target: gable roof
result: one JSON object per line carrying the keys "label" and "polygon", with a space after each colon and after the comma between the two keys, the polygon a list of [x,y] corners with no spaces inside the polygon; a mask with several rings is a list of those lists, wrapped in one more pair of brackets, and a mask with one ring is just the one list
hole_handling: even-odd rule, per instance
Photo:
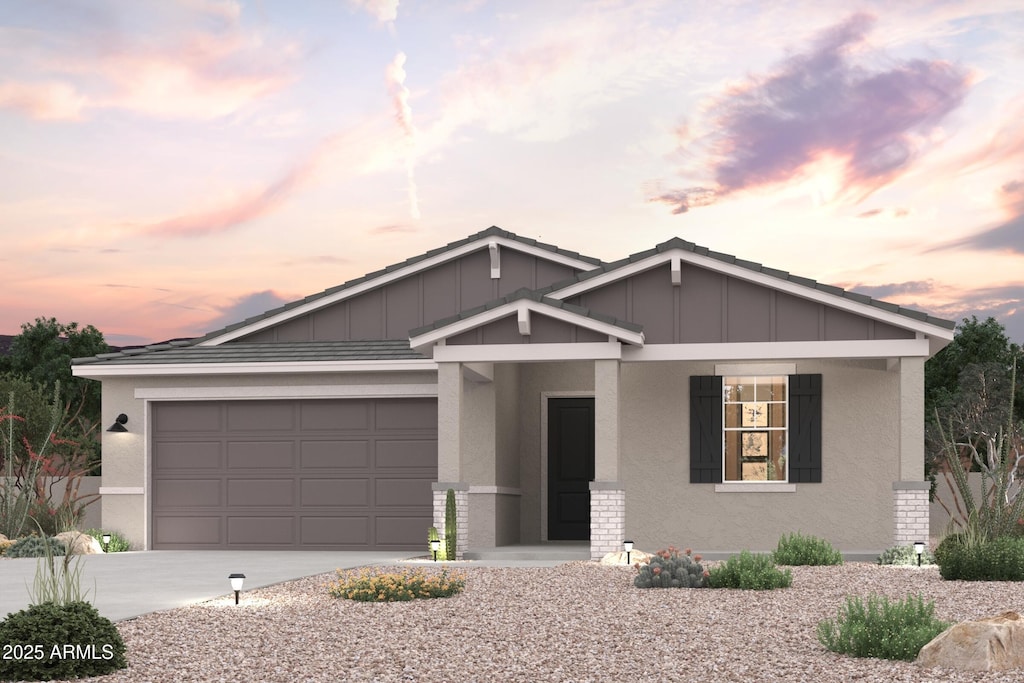
{"label": "gable roof", "polygon": [[757,262],[745,260],[732,255],[717,252],[676,237],[649,249],[635,253],[620,260],[604,264],[538,291],[551,298],[566,299],[624,278],[632,274],[666,262],[673,262],[677,258],[728,275],[751,281],[801,297],[814,300],[899,326],[931,335],[937,335],[944,341],[951,340],[955,322],[939,318],[917,310],[904,307],[807,278],[793,275],[786,271],[767,267]]}
{"label": "gable roof", "polygon": [[194,343],[200,346],[214,345],[233,340],[272,325],[277,325],[289,319],[306,314],[368,290],[408,276],[420,271],[478,249],[485,248],[492,243],[498,243],[580,269],[589,269],[603,265],[601,260],[511,233],[492,225],[487,229],[440,247],[328,289],[209,333],[196,339]]}
{"label": "gable roof", "polygon": [[461,333],[465,329],[474,328],[483,323],[509,316],[519,311],[530,311],[561,319],[566,322],[616,337],[622,341],[633,344],[643,344],[643,329],[641,325],[618,319],[590,309],[568,303],[542,295],[539,291],[522,288],[508,295],[410,331],[410,345],[414,349],[424,348],[441,339]]}

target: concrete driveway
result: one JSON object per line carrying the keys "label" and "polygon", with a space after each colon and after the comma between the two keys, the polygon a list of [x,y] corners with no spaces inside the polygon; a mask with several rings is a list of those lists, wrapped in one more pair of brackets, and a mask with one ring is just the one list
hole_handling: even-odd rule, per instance
{"label": "concrete driveway", "polygon": [[[236,572],[246,574],[244,590],[346,568],[380,564],[393,564],[409,558],[412,552],[265,551],[144,551],[81,556],[82,588],[90,590],[88,599],[102,615],[114,621],[131,618],[146,613],[180,607],[231,593],[228,575]],[[29,592],[37,567],[37,558],[0,559],[0,618],[29,606]]]}

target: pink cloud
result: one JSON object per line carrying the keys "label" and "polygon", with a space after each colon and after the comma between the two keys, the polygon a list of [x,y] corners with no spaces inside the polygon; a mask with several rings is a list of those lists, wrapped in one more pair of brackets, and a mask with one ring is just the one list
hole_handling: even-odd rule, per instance
{"label": "pink cloud", "polygon": [[753,76],[713,100],[707,110],[709,134],[696,140],[695,148],[707,148],[707,166],[715,183],[662,193],[651,200],[672,205],[674,213],[682,213],[696,206],[707,205],[738,191],[784,182],[799,174],[802,169],[826,156],[842,160],[844,192],[855,191],[862,197],[887,184],[910,167],[920,149],[919,136],[930,131],[963,102],[971,79],[965,70],[943,61],[910,60],[891,64],[888,69],[874,71],[851,62],[850,53],[862,49],[874,18],[858,14],[821,33],[807,51],[794,55],[766,75]]}
{"label": "pink cloud", "polygon": [[392,94],[395,112],[395,117],[403,132],[406,145],[405,162],[408,181],[408,194],[410,206],[410,214],[415,220],[420,217],[418,194],[418,190],[415,179],[416,144],[417,132],[412,120],[412,112],[409,102],[410,91],[405,85],[406,74],[404,67],[407,58],[404,52],[399,52],[385,70],[385,79]]}
{"label": "pink cloud", "polygon": [[50,82],[36,83],[10,82],[0,83],[0,107],[18,110],[32,118],[40,120],[79,120],[88,100],[72,86],[62,82]]}

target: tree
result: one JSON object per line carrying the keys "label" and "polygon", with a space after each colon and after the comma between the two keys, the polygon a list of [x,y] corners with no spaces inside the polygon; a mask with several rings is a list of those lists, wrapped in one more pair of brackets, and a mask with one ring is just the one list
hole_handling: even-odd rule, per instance
{"label": "tree", "polygon": [[64,399],[71,420],[80,415],[98,421],[100,415],[101,391],[99,383],[71,376],[71,362],[73,358],[91,356],[108,352],[109,348],[101,332],[91,325],[80,328],[77,322],[63,324],[52,318],[36,318],[35,322],[22,324],[21,333],[13,339],[8,365],[9,370],[43,387],[45,393],[52,393],[58,381],[63,388]]}
{"label": "tree", "polygon": [[[975,315],[970,319],[964,318],[958,326],[952,342],[927,361],[925,368],[925,418],[927,423],[934,423],[936,409],[942,409],[957,402],[960,391],[961,374],[971,365],[986,364],[995,364],[1002,368],[1004,376],[1008,379],[1015,359],[1021,356],[1021,348],[1009,340],[1001,323],[991,317],[980,323]],[[1015,405],[1016,416],[1024,418],[1024,383],[1019,383]]]}

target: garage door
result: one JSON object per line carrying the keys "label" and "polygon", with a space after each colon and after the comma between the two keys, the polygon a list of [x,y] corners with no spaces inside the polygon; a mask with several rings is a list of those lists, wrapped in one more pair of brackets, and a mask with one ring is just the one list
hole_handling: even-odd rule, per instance
{"label": "garage door", "polygon": [[422,549],[432,518],[431,484],[437,477],[436,399],[364,399],[356,400],[155,402],[152,412],[152,545],[154,549],[302,549],[389,550]]}

